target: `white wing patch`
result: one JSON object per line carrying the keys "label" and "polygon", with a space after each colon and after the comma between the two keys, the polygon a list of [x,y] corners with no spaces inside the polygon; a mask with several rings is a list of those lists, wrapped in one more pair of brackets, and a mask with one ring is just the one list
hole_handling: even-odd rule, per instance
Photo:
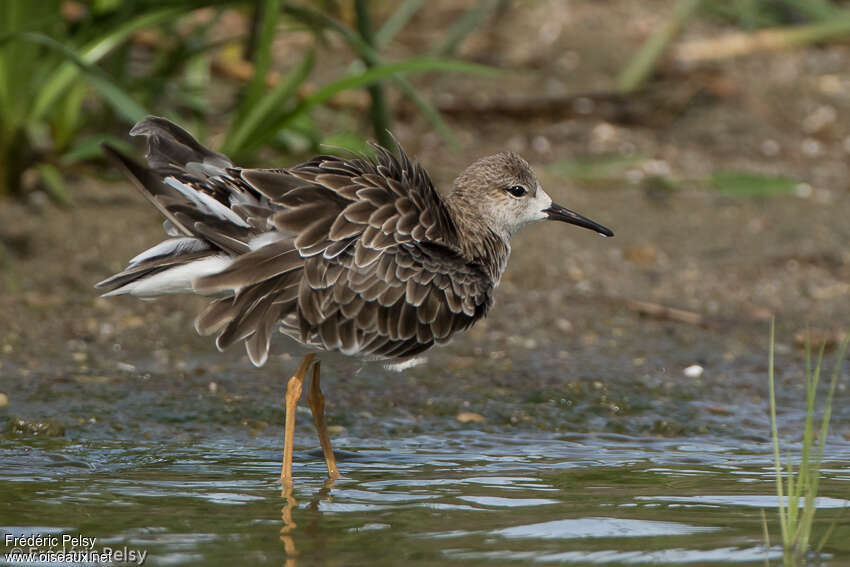
{"label": "white wing patch", "polygon": [[203,192],[197,190],[173,177],[168,177],[164,181],[170,186],[177,190],[187,199],[203,211],[208,212],[221,219],[245,228],[252,228],[242,218],[225,205]]}

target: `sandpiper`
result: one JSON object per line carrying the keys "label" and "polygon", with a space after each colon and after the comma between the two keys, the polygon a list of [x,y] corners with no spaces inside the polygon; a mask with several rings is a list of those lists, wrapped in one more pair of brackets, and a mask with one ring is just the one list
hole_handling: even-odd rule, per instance
{"label": "sandpiper", "polygon": [[[247,169],[235,167],[226,156],[207,149],[182,128],[163,118],[149,117],[135,125],[129,134],[147,136],[147,167],[105,144],[104,151],[121,165],[142,194],[164,215],[167,239],[134,257],[123,271],[97,284],[109,296],[128,294],[147,299],[173,293],[194,293],[212,298],[195,322],[196,331],[204,335],[217,334],[216,345],[220,350],[242,340],[253,365],[260,366],[266,362],[274,329],[315,351],[333,351],[374,360],[405,360],[449,339],[486,315],[509,257],[511,236],[525,225],[541,220],[565,221],[613,237],[610,229],[552,202],[526,161],[510,151],[478,159],[458,176],[448,194],[438,194],[425,170],[398,145],[393,152],[376,144],[374,157],[344,158],[324,155],[287,169]],[[305,356],[285,388],[285,437],[281,479],[284,486],[292,486],[292,455],[295,409],[306,374],[313,365],[309,401],[330,478],[339,476],[325,422],[318,361],[312,352]]]}

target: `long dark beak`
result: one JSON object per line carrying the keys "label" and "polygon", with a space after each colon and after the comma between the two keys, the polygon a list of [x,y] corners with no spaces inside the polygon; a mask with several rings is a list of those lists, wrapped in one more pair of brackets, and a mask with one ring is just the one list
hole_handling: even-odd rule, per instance
{"label": "long dark beak", "polygon": [[547,214],[549,220],[555,220],[565,222],[596,231],[596,232],[605,237],[614,237],[613,231],[575,212],[554,203],[548,208],[542,211]]}

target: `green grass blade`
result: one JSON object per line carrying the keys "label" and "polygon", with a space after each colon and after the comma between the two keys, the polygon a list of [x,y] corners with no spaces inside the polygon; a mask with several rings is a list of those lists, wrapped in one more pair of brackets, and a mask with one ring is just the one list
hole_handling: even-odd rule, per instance
{"label": "green grass blade", "polygon": [[841,342],[837,355],[835,367],[831,376],[829,388],[825,402],[823,415],[822,415],[815,459],[813,470],[813,474],[810,485],[813,496],[817,494],[819,483],[820,470],[822,463],[825,446],[829,430],[829,425],[831,418],[832,408],[835,392],[843,364],[843,361],[850,337]]}
{"label": "green grass blade", "polygon": [[[129,38],[132,34],[140,29],[153,26],[166,21],[172,20],[180,14],[181,10],[172,8],[168,8],[143,14],[120,25],[97,39],[90,42],[78,51],[80,59],[91,64],[95,63],[111,52]],[[32,116],[36,118],[43,116],[56,100],[63,95],[80,72],[79,66],[67,61],[58,68],[42,86],[33,106]]]}
{"label": "green grass blade", "polygon": [[[393,142],[390,132],[392,128],[392,121],[383,85],[379,82],[373,82],[367,88],[371,99],[370,114],[375,137],[382,146],[389,147]],[[369,6],[369,0],[355,0],[354,4],[358,31],[364,42],[374,49],[375,45]],[[381,63],[376,52],[376,54],[362,59],[368,69],[376,67]]]}
{"label": "green grass blade", "polygon": [[64,206],[71,205],[71,198],[63,178],[60,172],[54,165],[47,163],[41,163],[36,166],[44,187],[49,196],[56,202]]}
{"label": "green grass blade", "polygon": [[[298,6],[287,4],[283,7],[284,12],[304,23],[320,28],[330,30],[338,34],[357,54],[364,61],[381,61],[378,51],[367,43],[359,34],[341,22],[319,11],[303,6]],[[423,97],[400,74],[392,77],[394,83],[417,107],[447,142],[454,145],[456,141],[453,133],[440,115],[438,110]],[[378,48],[386,44],[396,32],[391,26],[397,26],[401,23],[402,17],[409,18],[414,10],[415,5],[423,0],[407,0],[376,34],[375,45]],[[397,13],[398,21],[391,22]],[[411,12],[409,16],[404,14],[405,10]],[[477,69],[488,69],[479,65]],[[493,73],[497,73],[496,69],[491,69]]]}
{"label": "green grass blade", "polygon": [[309,51],[302,60],[298,67],[291,72],[286,78],[281,80],[273,89],[264,96],[252,107],[248,109],[246,115],[240,120],[235,120],[222,147],[222,151],[227,154],[237,154],[245,148],[252,137],[260,130],[262,125],[272,121],[312,71],[315,61],[314,51]]}
{"label": "green grass blade", "polygon": [[65,150],[78,131],[85,98],[88,91],[88,85],[80,79],[70,85],[63,99],[58,102],[57,107],[50,117],[54,146],[61,151]]}
{"label": "green grass blade", "polygon": [[309,109],[325,102],[340,92],[354,88],[360,88],[392,76],[396,74],[405,74],[432,71],[442,71],[468,73],[490,76],[498,75],[499,71],[487,66],[450,59],[430,57],[408,59],[400,62],[384,64],[367,70],[362,73],[345,77],[326,85],[317,92],[303,100],[298,110]]}
{"label": "green grass blade", "polygon": [[736,197],[766,197],[791,193],[798,182],[794,179],[787,177],[766,175],[744,171],[717,171],[712,173],[708,181],[711,186],[715,189]]}
{"label": "green grass blade", "polygon": [[143,119],[148,113],[130,95],[125,92],[104,73],[95,66],[85,61],[69,47],[46,35],[38,33],[27,32],[8,34],[0,39],[0,44],[10,41],[22,41],[42,45],[60,54],[67,60],[76,65],[86,76],[89,82],[116,112],[133,122]]}
{"label": "green grass blade", "polygon": [[[783,471],[780,461],[778,435],[775,412],[774,359],[774,325],[771,321],[771,346],[769,358],[769,383],[771,423],[776,474],[777,495],[779,499],[779,515],[783,536],[784,559],[786,564],[795,564],[809,550],[814,520],[817,509],[816,502],[819,486],[820,474],[831,415],[832,405],[844,358],[850,337],[842,341],[831,378],[819,430],[818,440],[814,441],[814,423],[815,403],[823,362],[825,345],[821,345],[813,368],[811,358],[811,339],[806,341],[806,414],[800,465],[795,475],[790,451],[786,454],[787,469]],[[830,529],[820,542],[818,550],[824,545],[832,530]],[[787,490],[787,504],[783,503],[783,488]],[[784,472],[787,480],[784,486],[781,478]],[[800,510],[801,498],[803,506]]]}
{"label": "green grass blade", "polygon": [[804,424],[803,445],[802,455],[800,469],[800,481],[802,485],[802,491],[805,492],[810,483],[810,459],[814,433],[813,427],[816,396],[822,365],[824,353],[824,345],[821,346],[814,371],[807,372],[806,379],[806,391],[807,397],[806,416]]}
{"label": "green grass blade", "polygon": [[499,0],[479,0],[476,4],[470,8],[454,22],[440,42],[431,49],[431,54],[442,56],[446,56],[453,55],[462,41],[482,23],[499,4]]}
{"label": "green grass blade", "polygon": [[701,0],[679,0],[675,7],[672,15],[666,24],[651,36],[631,60],[618,79],[618,90],[622,93],[632,92],[642,87],[651,74],[667,47],[676,37],[701,4]]}
{"label": "green grass blade", "polygon": [[118,137],[106,134],[82,137],[66,152],[60,157],[60,165],[65,166],[72,165],[79,162],[103,157],[102,144],[106,142],[120,150],[131,155],[134,150],[133,146],[128,142],[126,137]]}
{"label": "green grass blade", "polygon": [[58,58],[51,57],[51,53],[44,53],[40,46],[27,42],[6,40],[15,34],[27,32],[35,32],[62,37],[65,26],[60,15],[60,2],[56,0],[44,0],[37,2],[22,0],[8,0],[0,3],[0,81],[0,128],[1,136],[8,139],[14,136],[16,131],[25,124],[32,104],[32,97],[41,87],[41,82],[48,70],[61,62]]}
{"label": "green grass blade", "polygon": [[[254,73],[244,92],[237,111],[236,117],[232,125],[234,127],[241,123],[262,96],[266,86],[267,75],[271,64],[271,51],[280,11],[280,0],[258,0],[258,6],[262,6],[262,24],[254,62]],[[228,132],[226,138],[231,138],[236,132]]]}
{"label": "green grass blade", "polygon": [[627,171],[638,166],[648,160],[648,156],[640,154],[634,154],[626,155],[618,153],[603,154],[586,156],[578,156],[568,160],[555,162],[546,167],[550,172],[556,175],[565,177],[574,182],[590,185],[601,185],[606,186],[624,181]]}
{"label": "green grass blade", "polygon": [[795,482],[796,478],[792,460],[790,450],[786,450],[786,457],[787,503],[787,513],[789,532],[793,542],[796,538],[796,534],[798,526],[797,520],[799,511],[799,484]]}
{"label": "green grass blade", "polygon": [[775,382],[775,367],[774,363],[775,355],[775,320],[771,318],[770,329],[769,354],[769,366],[768,370],[769,382],[769,401],[770,411],[771,433],[773,443],[774,459],[774,463],[778,501],[778,508],[781,533],[783,542],[788,541],[788,529],[784,496],[782,474],[783,470],[780,457],[779,439],[776,415]]}
{"label": "green grass blade", "polygon": [[374,39],[374,44],[376,48],[380,48],[389,44],[396,35],[420,9],[425,4],[425,0],[403,0],[398,7],[375,34]]}
{"label": "green grass blade", "polygon": [[292,110],[284,114],[277,120],[264,124],[250,144],[246,146],[246,150],[259,146],[298,116],[327,101],[337,94],[345,90],[364,87],[375,82],[400,74],[430,71],[446,71],[472,73],[484,75],[495,75],[499,72],[486,66],[449,59],[427,57],[410,59],[399,62],[380,65],[369,69],[361,73],[344,77],[326,85],[311,95],[305,98]]}
{"label": "green grass blade", "polygon": [[299,6],[287,3],[283,7],[283,12],[307,25],[322,29],[329,29],[337,33],[357,54],[361,59],[365,60],[370,57],[379,59],[378,53],[361,38],[359,34],[344,24],[322,12],[305,6]]}
{"label": "green grass blade", "polygon": [[443,119],[438,109],[425,98],[404,78],[400,76],[394,76],[393,81],[400,91],[414,103],[422,114],[432,125],[441,137],[453,148],[458,148],[457,139],[449,126]]}
{"label": "green grass blade", "polygon": [[819,434],[819,449],[817,458],[819,465],[823,455],[823,453],[829,428],[829,424],[831,417],[832,403],[836,388],[843,364],[844,356],[850,340],[850,336],[841,343],[837,356],[836,364],[831,377],[830,384],[825,405],[824,413],[822,417],[820,433]]}
{"label": "green grass blade", "polygon": [[770,542],[770,538],[767,521],[765,510],[763,508],[760,510],[762,521],[763,535],[765,543],[765,560],[764,558],[765,567],[770,567],[769,558]]}
{"label": "green grass blade", "polygon": [[839,512],[838,517],[833,520],[819,542],[815,549],[817,553],[821,553],[824,546],[831,536],[835,528],[839,523],[839,522],[848,508],[846,504]]}
{"label": "green grass blade", "polygon": [[809,18],[816,21],[825,21],[841,14],[842,9],[834,5],[828,0],[783,0],[784,3],[792,7]]}

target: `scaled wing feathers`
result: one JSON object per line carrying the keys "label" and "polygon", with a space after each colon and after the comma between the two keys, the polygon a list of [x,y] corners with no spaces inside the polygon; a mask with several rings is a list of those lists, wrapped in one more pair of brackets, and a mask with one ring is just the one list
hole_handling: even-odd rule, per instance
{"label": "scaled wing feathers", "polygon": [[289,169],[238,169],[224,156],[203,147],[184,130],[162,118],[151,117],[134,126],[132,133],[148,136],[148,168],[109,147],[104,148],[123,168],[179,235],[135,257],[127,269],[97,285],[114,294],[144,292],[146,297],[178,291],[217,296],[196,319],[197,332],[218,335],[217,345],[220,349],[242,340],[253,363],[260,366],[267,359],[271,336],[276,327],[305,345],[375,358],[402,358],[416,355],[483,317],[491,303],[492,282],[481,267],[462,256],[456,244],[457,234],[452,218],[424,170],[397,147],[398,156],[377,145],[375,159],[321,156]]}

